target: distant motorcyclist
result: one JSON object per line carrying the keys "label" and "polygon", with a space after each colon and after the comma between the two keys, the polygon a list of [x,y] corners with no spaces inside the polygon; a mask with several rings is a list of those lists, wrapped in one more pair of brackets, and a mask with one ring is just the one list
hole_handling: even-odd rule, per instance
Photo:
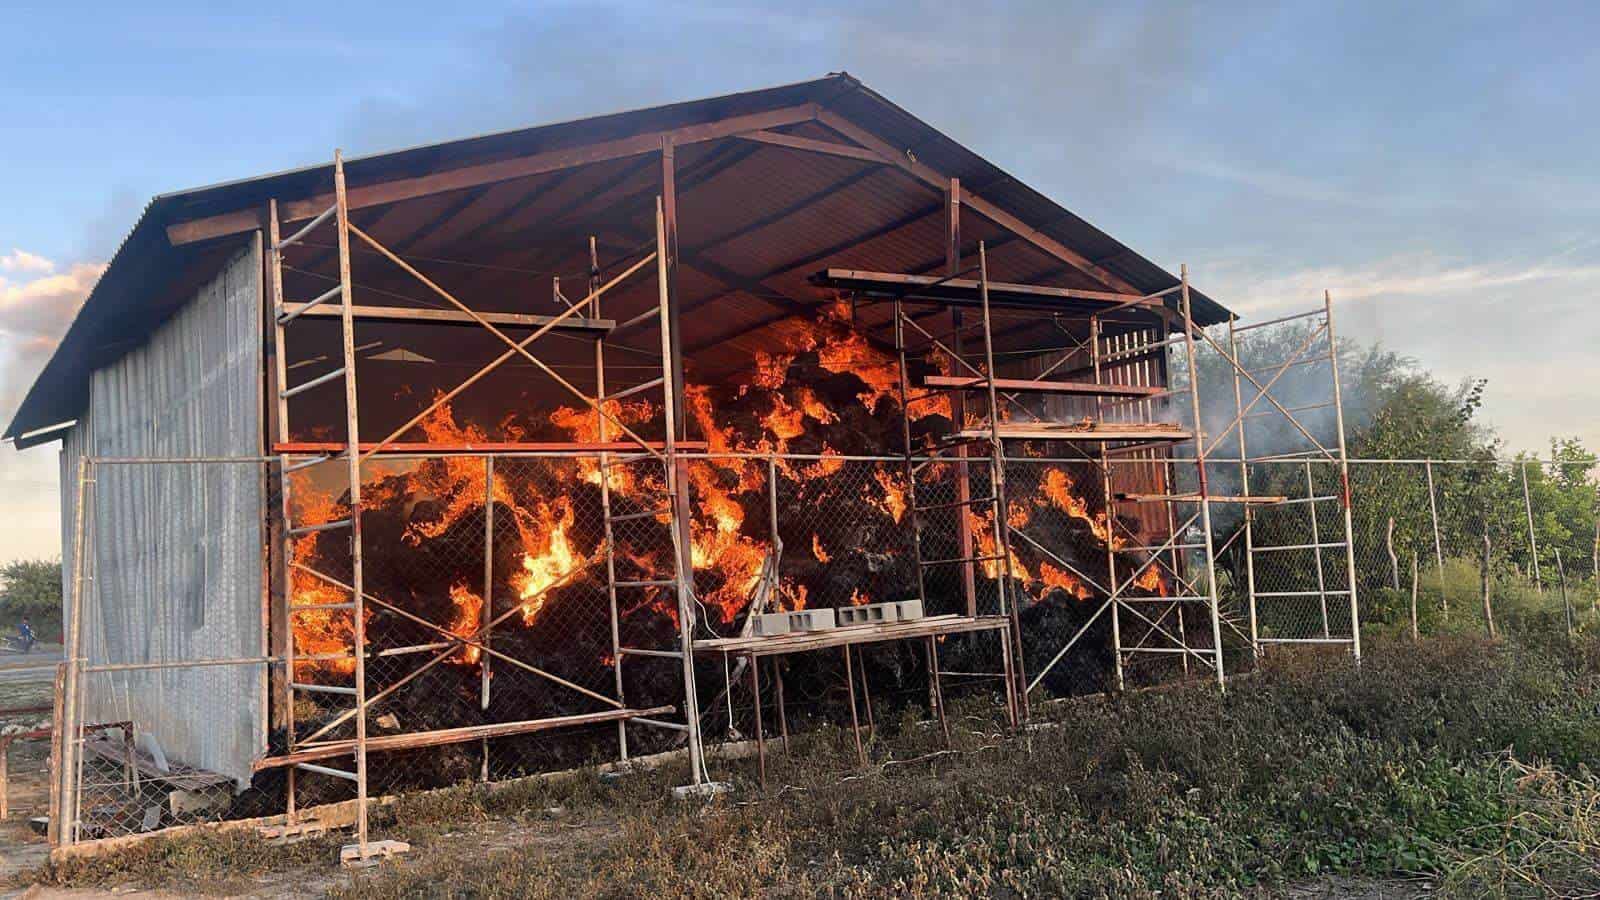
{"label": "distant motorcyclist", "polygon": [[18,629],[19,632],[18,643],[22,653],[29,653],[37,641],[36,635],[31,626],[27,618],[23,618],[20,623]]}

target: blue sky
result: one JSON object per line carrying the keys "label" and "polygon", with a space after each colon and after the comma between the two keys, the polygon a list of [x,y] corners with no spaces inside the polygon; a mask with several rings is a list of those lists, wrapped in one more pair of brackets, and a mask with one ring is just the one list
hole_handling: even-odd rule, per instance
{"label": "blue sky", "polygon": [[[1487,415],[1515,449],[1539,449],[1551,435],[1578,435],[1600,448],[1600,366],[1592,349],[1600,280],[1600,180],[1593,167],[1600,130],[1600,29],[1586,4],[1203,3],[873,3],[770,4],[680,1],[572,4],[247,4],[9,5],[0,10],[0,153],[0,417],[7,418],[101,266],[153,194],[328,160],[335,145],[357,155],[488,131],[781,83],[844,69],[1165,266],[1187,262],[1198,285],[1247,315],[1303,308],[1332,290],[1345,332],[1416,357],[1444,378],[1488,377]],[[56,552],[54,449],[0,453],[0,483],[16,513],[0,529],[0,558]]]}

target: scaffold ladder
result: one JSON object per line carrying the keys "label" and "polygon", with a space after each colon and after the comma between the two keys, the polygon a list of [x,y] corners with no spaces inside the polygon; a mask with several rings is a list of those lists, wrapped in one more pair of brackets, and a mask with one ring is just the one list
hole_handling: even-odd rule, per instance
{"label": "scaffold ladder", "polygon": [[[333,161],[334,203],[288,237],[281,237],[276,200],[269,204],[269,250],[278,433],[290,435],[289,399],[327,383],[342,382],[345,402],[345,441],[335,454],[296,459],[286,452],[279,457],[285,627],[282,709],[288,754],[299,748],[295,726],[295,698],[302,693],[350,697],[354,705],[335,720],[354,720],[353,771],[304,761],[288,767],[287,814],[292,823],[295,815],[295,773],[303,771],[354,782],[356,793],[356,844],[342,856],[362,861],[386,851],[369,843],[365,607],[361,520],[361,464],[348,206],[342,153],[336,150]],[[336,530],[348,533],[350,565],[347,602],[335,604],[296,604],[293,590],[294,542],[307,534]],[[336,300],[340,306],[341,366],[294,385],[288,384],[287,339],[289,328],[308,310]],[[283,252],[332,219],[335,225],[339,274],[336,286],[291,310],[283,296]],[[295,472],[343,460],[349,511],[344,519],[297,524],[293,488]],[[348,612],[352,626],[348,652],[298,657],[293,624],[296,617],[312,610]],[[351,685],[299,681],[297,663],[324,660],[352,660]]]}

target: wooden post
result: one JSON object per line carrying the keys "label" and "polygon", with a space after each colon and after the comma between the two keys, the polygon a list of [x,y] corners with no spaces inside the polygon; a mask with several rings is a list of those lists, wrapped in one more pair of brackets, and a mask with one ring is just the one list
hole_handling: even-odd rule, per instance
{"label": "wooden post", "polygon": [[1432,461],[1428,459],[1425,463],[1425,472],[1429,501],[1429,507],[1435,559],[1441,594],[1440,602],[1443,621],[1449,622],[1449,607],[1443,563],[1436,495]]}
{"label": "wooden post", "polygon": [[1569,639],[1574,636],[1574,624],[1573,611],[1568,594],[1566,577],[1562,558],[1559,548],[1555,548],[1554,553],[1557,568],[1564,615],[1566,632]]}
{"label": "wooden post", "polygon": [[932,687],[931,694],[938,720],[943,736],[944,745],[948,750],[951,746],[951,738],[941,686],[938,659],[937,640],[935,636],[930,635],[926,640],[929,674]]}
{"label": "wooden post", "polygon": [[866,667],[862,650],[858,645],[856,652],[857,666],[859,670],[863,702],[867,718],[869,739],[875,738],[875,722]]}
{"label": "wooden post", "polygon": [[786,755],[790,752],[790,742],[787,724],[781,659],[774,657],[772,665],[773,670],[772,674],[776,690],[777,711],[783,748]]}
{"label": "wooden post", "polygon": [[1492,608],[1490,572],[1489,568],[1492,546],[1487,532],[1483,535],[1480,568],[1482,600],[1486,629],[1489,638],[1493,639],[1497,637]]}
{"label": "wooden post", "polygon": [[1531,564],[1531,572],[1535,581],[1538,594],[1542,597],[1543,593],[1542,577],[1538,557],[1538,547],[1529,489],[1527,479],[1527,462],[1519,463],[1519,470],[1526,517]]}
{"label": "wooden post", "polygon": [[1401,588],[1401,584],[1398,560],[1393,541],[1394,525],[1394,520],[1392,516],[1387,519],[1386,534],[1386,545],[1387,553],[1391,563],[1391,579],[1392,587],[1398,592]]}
{"label": "wooden post", "polygon": [[[764,793],[767,787],[766,768],[766,759],[761,704],[761,695],[759,677],[759,657],[752,655],[748,657],[749,664],[750,688],[752,693],[754,713],[754,730],[758,753],[758,767],[760,788]],[[731,696],[729,700],[731,706]]]}
{"label": "wooden post", "polygon": [[1414,643],[1420,640],[1418,621],[1418,595],[1419,557],[1414,554],[1413,558],[1410,599],[1410,610],[1411,636]]}
{"label": "wooden post", "polygon": [[845,678],[849,702],[853,736],[859,762],[862,767],[866,767],[867,759],[862,742],[855,695],[853,668],[849,645],[845,644],[842,648],[845,666]]}
{"label": "wooden post", "polygon": [[[959,556],[966,561],[959,564],[967,616],[976,616],[976,565],[971,559],[974,555],[974,540],[968,515],[971,496],[970,471],[967,463],[968,447],[964,444],[954,449],[959,461],[956,468],[956,500],[962,505],[957,507],[956,525]],[[953,276],[960,271],[960,203],[961,191],[959,179],[951,178],[947,187],[945,208],[946,220],[945,267],[947,276]],[[962,335],[964,320],[961,310],[952,307],[950,311],[951,333],[950,347],[958,357],[964,352]],[[965,391],[954,391],[950,396],[954,424],[958,430],[964,426],[967,405]],[[959,364],[952,363],[952,371],[959,369]]]}
{"label": "wooden post", "polygon": [[63,712],[66,677],[66,662],[57,664],[53,685],[52,734],[50,750],[49,768],[51,779],[49,790],[49,805],[47,831],[47,841],[52,848],[60,844],[59,826],[62,821],[62,791],[64,783],[62,769],[62,745],[65,739]]}

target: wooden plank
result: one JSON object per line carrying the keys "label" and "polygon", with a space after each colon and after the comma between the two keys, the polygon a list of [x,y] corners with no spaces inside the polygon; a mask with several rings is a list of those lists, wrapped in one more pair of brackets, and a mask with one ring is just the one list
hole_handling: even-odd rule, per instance
{"label": "wooden plank", "polygon": [[[1048,381],[1024,379],[998,378],[993,381],[996,389],[1003,392],[1030,392],[1104,396],[1147,397],[1167,392],[1165,388],[1135,385],[1098,384],[1086,382]],[[922,386],[930,388],[963,389],[986,388],[987,380],[976,377],[929,375],[922,380]]]}
{"label": "wooden plank", "polygon": [[[437,324],[455,324],[481,327],[481,323],[469,315],[458,310],[449,309],[356,305],[351,308],[355,320],[376,321],[395,321]],[[497,326],[537,328],[555,321],[557,317],[542,315],[494,312],[478,312],[480,318]],[[592,319],[572,316],[562,320],[556,329],[586,332],[607,332],[616,326],[611,319]],[[290,302],[283,305],[284,312],[319,318],[339,318],[342,314],[341,307],[324,304],[300,312],[307,304]]]}
{"label": "wooden plank", "polygon": [[[812,103],[673,129],[646,133],[625,138],[452,169],[416,177],[387,180],[347,189],[348,208],[355,210],[441,193],[537,175],[577,166],[659,151],[664,140],[680,145],[732,137],[748,131],[763,130],[814,119],[819,109]],[[175,246],[241,233],[262,227],[262,210],[250,208],[172,224],[167,227],[168,240]],[[280,217],[284,223],[310,219],[334,203],[332,193],[280,203]]]}
{"label": "wooden plank", "polygon": [[[561,728],[605,723],[644,716],[671,714],[677,710],[671,705],[639,709],[622,709],[505,723],[494,723],[411,733],[383,735],[365,738],[368,753],[436,746],[490,738],[517,735]],[[347,755],[354,751],[355,741],[342,740],[258,760],[254,764],[254,770],[258,771]]]}
{"label": "wooden plank", "polygon": [[[1136,503],[1145,502],[1199,502],[1202,498],[1198,493],[1177,494],[1128,493],[1115,493],[1116,500]],[[1247,504],[1273,504],[1285,502],[1288,498],[1284,496],[1237,496],[1211,495],[1203,498],[1212,503]]]}
{"label": "wooden plank", "polygon": [[1010,620],[1002,616],[965,616],[950,614],[903,622],[849,626],[820,631],[793,633],[763,637],[759,636],[723,638],[695,642],[694,649],[698,652],[744,654],[768,656],[844,646],[976,631],[1006,629]]}
{"label": "wooden plank", "polygon": [[[170,770],[161,769],[152,757],[140,751],[135,750],[131,753],[133,766],[143,778],[159,782],[175,788],[196,791],[232,783],[230,776],[170,763]],[[119,766],[129,761],[129,745],[121,740],[113,741],[103,737],[85,737],[84,744],[86,749]]]}
{"label": "wooden plank", "polygon": [[[997,429],[1001,438],[1032,440],[1060,440],[1106,442],[1115,441],[1179,441],[1191,439],[1194,435],[1175,423],[1001,423]],[[952,436],[962,439],[981,439],[989,436],[989,429],[965,429]]]}
{"label": "wooden plank", "polygon": [[863,148],[762,130],[749,132],[737,135],[739,139],[823,154],[852,158],[880,165],[888,164],[878,153]]}
{"label": "wooden plank", "polygon": [[[959,198],[963,204],[1038,248],[1084,272],[1114,290],[1136,295],[1143,294],[1136,287],[1082,255],[966,189],[962,187]],[[946,176],[923,164],[842,116],[827,110],[820,110],[816,118],[842,135],[867,148],[876,150],[886,160],[936,189],[943,190],[948,180]]]}
{"label": "wooden plank", "polygon": [[[410,442],[393,441],[382,445],[382,454],[496,453],[517,452],[644,452],[639,444],[631,441],[597,442],[480,442],[464,443]],[[290,441],[274,443],[272,450],[274,454],[344,453],[347,447],[343,442]],[[677,449],[689,451],[705,451],[708,445],[704,442],[678,441]],[[359,451],[364,452],[379,445],[375,442],[361,442]],[[661,442],[651,441],[648,446],[659,451],[665,445]]]}
{"label": "wooden plank", "polygon": [[[951,279],[925,275],[918,275],[837,268],[827,268],[813,277],[813,281],[827,286],[879,292],[904,298],[936,298],[940,299],[978,301],[979,282],[973,279]],[[1123,304],[1145,302],[1143,295],[1055,287],[1041,285],[990,281],[989,288],[991,299],[1022,298],[1042,298]]]}

